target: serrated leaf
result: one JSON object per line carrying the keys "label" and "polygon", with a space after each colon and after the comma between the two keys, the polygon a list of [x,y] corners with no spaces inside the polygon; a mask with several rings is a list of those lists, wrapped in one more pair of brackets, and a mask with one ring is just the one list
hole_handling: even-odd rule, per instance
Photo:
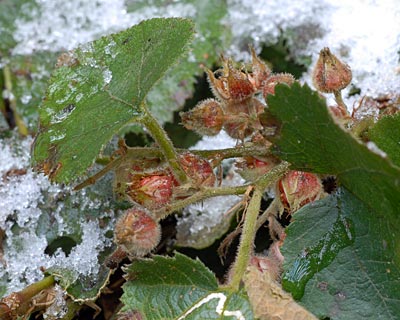
{"label": "serrated leaf", "polygon": [[399,233],[392,227],[399,222],[392,216],[385,217],[374,212],[348,191],[343,191],[307,206],[296,212],[293,218],[294,220],[287,228],[287,236],[281,250],[285,258],[282,282],[284,288],[292,293],[309,310],[320,318],[341,319],[396,319],[400,313],[400,284]]}
{"label": "serrated leaf", "polygon": [[385,116],[380,120],[368,131],[368,135],[371,140],[376,143],[378,147],[386,153],[393,162],[395,164],[400,167],[400,112],[392,116]]}
{"label": "serrated leaf", "polygon": [[398,224],[400,199],[400,172],[390,161],[371,151],[336,123],[329,113],[324,101],[307,87],[294,84],[291,88],[284,86],[277,86],[275,96],[269,97],[268,102],[271,112],[282,123],[275,144],[275,152],[284,159],[292,163],[293,167],[300,170],[337,175],[340,184],[347,188],[340,195],[327,198],[304,208],[293,216],[295,222],[288,228],[288,233],[283,250],[285,257],[285,273],[283,279],[284,288],[292,292],[308,308],[318,316],[342,319],[378,318],[383,313],[385,319],[394,319],[399,312],[399,280],[400,252],[399,247],[400,229]]}
{"label": "serrated leaf", "polygon": [[110,141],[113,135],[130,122],[140,119],[144,112],[141,105],[152,87],[186,50],[187,46],[193,35],[193,25],[190,20],[175,18],[153,19],[145,21],[125,31],[107,36],[81,46],[67,56],[60,57],[59,63],[61,66],[52,75],[46,97],[40,108],[40,128],[33,147],[33,165],[48,174],[53,181],[68,182],[85,172],[92,163],[106,143]]}
{"label": "serrated leaf", "polygon": [[233,294],[219,290],[217,282],[213,274],[198,260],[193,260],[178,253],[173,258],[154,256],[152,260],[142,260],[136,261],[125,270],[129,280],[123,287],[124,293],[121,299],[124,304],[123,311],[138,311],[144,319],[235,319],[246,320],[253,319],[251,308],[244,292]]}
{"label": "serrated leaf", "polygon": [[167,73],[167,75],[156,86],[150,93],[147,100],[152,113],[161,123],[173,120],[173,112],[182,108],[186,100],[192,96],[197,77],[203,74],[203,70],[199,65],[204,65],[210,67],[218,61],[220,52],[227,46],[225,42],[228,37],[229,28],[220,22],[227,12],[227,6],[224,1],[212,0],[194,1],[196,0],[185,0],[178,3],[162,0],[153,2],[150,10],[148,1],[141,1],[127,2],[128,12],[136,11],[136,12],[152,10],[161,14],[171,11],[181,10],[182,6],[187,9],[186,11],[193,12],[193,16],[189,16],[194,21],[197,36],[193,40],[193,49],[190,54],[190,58],[182,60],[177,67]]}
{"label": "serrated leaf", "polygon": [[340,182],[377,213],[398,216],[400,204],[400,170],[396,168],[386,159],[371,151],[364,145],[357,141],[353,136],[337,125],[329,113],[324,100],[319,97],[317,92],[312,92],[308,86],[296,83],[290,87],[283,85],[277,85],[275,96],[269,96],[268,103],[271,112],[281,123],[280,131],[276,139],[274,152],[282,158],[290,162],[293,168],[305,171],[337,175]]}

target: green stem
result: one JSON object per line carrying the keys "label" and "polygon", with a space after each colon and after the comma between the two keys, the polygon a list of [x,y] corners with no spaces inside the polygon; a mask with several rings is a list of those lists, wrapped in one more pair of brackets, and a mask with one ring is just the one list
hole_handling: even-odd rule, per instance
{"label": "green stem", "polygon": [[155,118],[144,108],[146,110],[141,122],[150,132],[153,137],[158,144],[161,149],[175,176],[180,183],[180,184],[184,184],[188,182],[188,178],[185,172],[182,168],[179,161],[178,156],[173,145],[171,141],[164,130],[159,124]]}
{"label": "green stem", "polygon": [[9,94],[9,101],[11,110],[12,110],[15,122],[18,128],[19,133],[23,136],[27,136],[29,132],[28,133],[28,129],[20,116],[17,112],[16,100],[12,95],[11,97],[12,91],[12,85],[11,72],[8,66],[6,65],[3,70],[5,88]]}
{"label": "green stem", "polygon": [[253,245],[254,241],[257,222],[257,218],[259,213],[263,190],[257,186],[254,191],[246,211],[245,221],[243,227],[242,235],[240,241],[240,245],[238,250],[238,254],[233,269],[233,275],[231,280],[229,286],[234,292],[239,290],[241,280],[244,274],[249,263],[251,254],[253,250]]}
{"label": "green stem", "polygon": [[189,197],[179,201],[177,201],[165,206],[164,208],[156,211],[154,211],[155,216],[161,219],[167,216],[171,213],[182,209],[189,205],[212,197],[230,195],[239,195],[245,193],[250,185],[248,184],[246,185],[230,187],[205,187],[196,193]]}
{"label": "green stem", "polygon": [[[268,156],[272,153],[266,147],[262,146],[249,145],[247,146],[243,146],[231,148],[211,150],[190,150],[190,152],[200,156],[204,158],[213,159],[217,158],[221,160],[231,158],[242,157],[250,155],[255,156]],[[160,157],[162,153],[159,148],[143,147],[127,147],[127,156],[133,158],[137,158]],[[176,150],[179,154],[187,151],[186,149],[181,149],[177,148]]]}
{"label": "green stem", "polygon": [[98,172],[81,183],[74,187],[74,191],[76,191],[84,188],[92,184],[93,184],[99,179],[106,174],[111,170],[118,166],[122,161],[123,157],[110,161],[104,168],[103,168]]}
{"label": "green stem", "polygon": [[25,314],[29,310],[30,306],[30,300],[41,291],[50,287],[54,285],[55,281],[54,276],[48,276],[41,280],[28,286],[24,289],[18,292],[11,293],[10,295],[5,297],[0,300],[0,319],[7,319],[7,316],[11,313],[21,315]]}
{"label": "green stem", "polygon": [[262,196],[264,191],[267,186],[275,182],[287,172],[289,168],[289,163],[283,161],[282,163],[273,168],[272,170],[263,176],[254,183],[255,187],[252,197],[245,213],[245,219],[236,260],[233,267],[231,282],[227,286],[233,291],[238,291],[240,286],[241,280],[248,266],[253,249],[253,245],[257,229],[257,221],[259,213]]}
{"label": "green stem", "polygon": [[345,110],[347,111],[347,108],[343,100],[342,95],[340,90],[338,90],[333,92],[335,99],[336,103]]}

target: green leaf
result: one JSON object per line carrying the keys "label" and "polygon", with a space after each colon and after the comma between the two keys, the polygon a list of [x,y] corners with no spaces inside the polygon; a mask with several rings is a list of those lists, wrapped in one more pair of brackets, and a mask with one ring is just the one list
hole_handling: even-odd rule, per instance
{"label": "green leaf", "polygon": [[344,189],[336,194],[307,206],[295,213],[294,220],[287,228],[287,235],[281,253],[285,256],[284,271],[282,282],[284,289],[290,291],[295,298],[300,299],[301,304],[320,318],[341,319],[396,319],[400,313],[400,284],[399,233],[392,227],[399,222],[392,216],[384,217],[373,212],[351,193]]}
{"label": "green leaf", "polygon": [[144,112],[142,104],[151,88],[187,49],[187,46],[193,35],[193,26],[190,20],[175,18],[153,19],[145,21],[125,31],[107,36],[81,46],[67,55],[61,56],[59,60],[60,67],[52,75],[46,96],[40,108],[40,129],[33,146],[33,165],[48,174],[53,181],[68,182],[84,173],[93,162],[106,143],[124,126],[141,118]]}
{"label": "green leaf", "polygon": [[296,83],[291,87],[281,85],[277,86],[275,96],[268,97],[268,103],[271,113],[281,122],[280,131],[275,142],[274,152],[282,158],[290,162],[293,168],[300,170],[328,174],[335,174],[343,185],[369,207],[378,213],[388,215],[398,216],[400,204],[400,170],[392,165],[389,161],[374,153],[358,141],[349,133],[336,124],[329,112],[324,101],[319,97],[317,92],[312,92],[308,86]]}
{"label": "green leaf", "polygon": [[129,280],[123,287],[124,293],[121,299],[124,304],[123,312],[138,310],[144,319],[233,319],[253,319],[251,307],[244,292],[234,294],[218,289],[218,284],[213,274],[198,260],[193,260],[179,253],[173,258],[154,256],[152,260],[137,260],[125,270]]}
{"label": "green leaf", "polygon": [[307,87],[295,84],[291,87],[277,86],[276,95],[268,98],[268,104],[272,113],[281,123],[276,139],[274,152],[282,158],[292,163],[292,167],[299,170],[336,175],[340,184],[345,187],[342,193],[303,208],[294,215],[294,222],[288,229],[288,234],[282,251],[285,256],[285,272],[283,278],[284,288],[292,292],[312,312],[319,316],[334,319],[346,319],[377,318],[383,313],[387,319],[395,318],[400,311],[399,273],[400,257],[399,237],[400,171],[390,161],[371,151],[336,123],[331,116],[324,101]]}
{"label": "green leaf", "polygon": [[[173,120],[173,112],[182,108],[186,100],[193,95],[196,78],[204,73],[200,65],[206,66],[210,68],[219,60],[219,54],[227,47],[226,40],[228,37],[229,28],[221,23],[221,19],[227,14],[227,6],[224,1],[212,0],[194,1],[196,0],[184,0],[177,3],[163,0],[153,2],[152,9],[156,12],[162,13],[175,10],[180,10],[175,6],[179,7],[184,6],[192,8],[194,15],[190,17],[195,23],[196,36],[192,44],[193,49],[190,53],[190,58],[182,59],[177,67],[169,71],[165,77],[156,85],[155,89],[150,92],[147,99],[149,107],[153,115],[162,123]],[[134,11],[139,12],[143,9],[148,12],[149,8],[148,1],[132,1],[127,3],[128,12]]]}
{"label": "green leaf", "polygon": [[400,167],[400,112],[392,116],[386,116],[379,120],[376,125],[371,128],[368,133],[370,139],[376,143],[378,147],[386,153],[393,162],[395,164]]}

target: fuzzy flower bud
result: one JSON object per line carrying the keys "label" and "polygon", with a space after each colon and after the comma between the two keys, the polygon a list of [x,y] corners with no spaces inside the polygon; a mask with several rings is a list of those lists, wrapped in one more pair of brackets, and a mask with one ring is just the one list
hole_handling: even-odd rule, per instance
{"label": "fuzzy flower bud", "polygon": [[143,209],[137,208],[131,208],[124,213],[122,217],[119,218],[116,224],[114,235],[116,244],[118,245],[131,256],[143,256],[152,251],[159,242],[161,235],[161,230],[159,225],[149,213]]}
{"label": "fuzzy flower bud", "polygon": [[132,174],[127,185],[126,194],[131,200],[149,209],[158,209],[169,202],[172,196],[173,188],[176,184],[172,174],[164,171],[155,171],[152,172]]}
{"label": "fuzzy flower bud", "polygon": [[181,112],[180,114],[183,124],[187,129],[192,130],[202,135],[213,136],[219,133],[222,128],[224,120],[224,113],[219,102],[213,99],[206,99],[197,104],[195,108],[187,112]]}
{"label": "fuzzy flower bud", "polygon": [[207,160],[189,152],[185,152],[179,156],[179,161],[183,169],[186,173],[193,181],[196,185],[201,186],[210,186],[208,187],[214,186],[216,179],[213,169],[209,162]]}
{"label": "fuzzy flower bud", "polygon": [[325,48],[320,51],[320,54],[318,60],[314,69],[312,78],[314,86],[318,91],[326,93],[330,93],[341,90],[349,85],[352,79],[352,74],[351,70],[349,66],[342,62],[334,55],[330,52],[329,48]]}
{"label": "fuzzy flower bud", "polygon": [[237,161],[235,165],[239,169],[238,172],[245,180],[250,181],[255,181],[256,179],[270,171],[277,163],[277,159],[273,158],[265,158],[248,156],[241,159]]}
{"label": "fuzzy flower bud", "polygon": [[323,194],[323,187],[321,182],[319,178],[315,174],[299,171],[289,171],[278,183],[278,187],[280,194],[280,198],[284,208],[288,210],[291,213],[295,212],[303,206],[310,202],[320,199]]}
{"label": "fuzzy flower bud", "polygon": [[250,47],[251,52],[252,56],[252,72],[250,80],[252,80],[253,84],[257,90],[261,90],[264,84],[264,83],[270,75],[271,71],[269,67],[258,57],[253,47]]}
{"label": "fuzzy flower bud", "polygon": [[253,95],[257,91],[253,84],[250,80],[248,75],[240,70],[234,68],[231,60],[224,60],[224,68],[219,72],[223,75],[217,79],[214,74],[211,70],[207,69],[206,70],[211,88],[215,96],[219,98],[223,101],[241,101],[245,100]]}

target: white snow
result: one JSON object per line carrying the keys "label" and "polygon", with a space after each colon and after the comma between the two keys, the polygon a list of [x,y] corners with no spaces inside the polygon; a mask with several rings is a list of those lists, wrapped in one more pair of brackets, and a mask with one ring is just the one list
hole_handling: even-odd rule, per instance
{"label": "white snow", "polygon": [[[353,74],[352,84],[361,89],[361,96],[368,95],[374,97],[386,94],[398,94],[400,87],[400,69],[399,60],[400,38],[400,6],[397,0],[376,1],[372,0],[360,0],[348,1],[342,0],[270,1],[228,0],[229,10],[228,23],[232,26],[233,38],[233,43],[229,51],[237,57],[248,59],[247,44],[254,44],[257,49],[261,43],[273,44],[278,38],[280,31],[290,30],[289,34],[294,32],[293,42],[288,44],[294,56],[312,56],[313,64],[303,79],[311,86],[311,71],[318,57],[319,51],[324,47],[329,47],[332,52],[351,67]],[[351,110],[354,101],[359,97],[346,100],[348,106]]]}
{"label": "white snow", "polygon": [[[8,293],[22,289],[28,284],[40,280],[43,276],[40,267],[48,268],[53,266],[62,267],[75,270],[77,277],[81,275],[96,277],[99,266],[97,258],[99,253],[107,246],[111,246],[111,240],[106,238],[105,233],[113,226],[113,218],[108,226],[101,229],[98,221],[86,221],[79,213],[86,209],[97,210],[106,203],[97,198],[93,200],[86,196],[86,191],[72,192],[70,188],[50,183],[44,175],[33,172],[29,167],[29,152],[32,139],[28,138],[22,140],[14,135],[12,138],[0,140],[0,229],[4,230],[6,236],[2,244],[4,252],[3,258],[6,268],[0,268],[0,279],[8,278],[7,289]],[[68,236],[68,232],[73,232],[71,225],[63,219],[61,213],[66,210],[78,216],[74,220],[81,225],[82,241],[73,247],[68,257],[59,249],[52,257],[45,253],[48,242],[45,234],[40,233],[40,219],[49,214],[41,209],[46,206],[49,202],[53,202],[54,208],[50,218],[56,221],[56,236]],[[60,196],[64,198],[71,193],[72,201],[79,205],[80,210],[73,211],[65,207],[64,202],[55,200]],[[99,218],[112,217],[112,212],[103,212]],[[26,170],[21,172],[15,170]]]}
{"label": "white snow", "polygon": [[[125,29],[138,23],[143,20],[156,17],[166,17],[179,16],[190,17],[195,15],[195,9],[193,5],[176,2],[161,7],[157,7],[151,4],[139,10],[132,13],[127,12],[124,0],[101,0],[91,1],[75,0],[71,1],[57,0],[36,0],[38,7],[32,10],[32,6],[26,7],[23,11],[29,18],[20,18],[16,22],[17,29],[13,35],[18,44],[13,51],[14,54],[30,54],[36,51],[62,51],[69,50],[100,37],[100,36]],[[112,51],[109,52],[113,55]]]}

